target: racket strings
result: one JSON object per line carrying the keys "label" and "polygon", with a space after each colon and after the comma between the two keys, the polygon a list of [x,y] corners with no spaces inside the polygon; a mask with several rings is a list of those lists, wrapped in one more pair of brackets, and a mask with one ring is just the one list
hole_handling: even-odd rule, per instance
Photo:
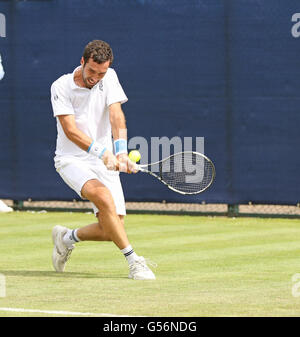
{"label": "racket strings", "polygon": [[159,163],[159,172],[160,178],[170,187],[185,194],[193,194],[201,192],[211,184],[214,178],[215,171],[214,166],[210,160],[194,152],[189,153],[183,152],[171,156]]}

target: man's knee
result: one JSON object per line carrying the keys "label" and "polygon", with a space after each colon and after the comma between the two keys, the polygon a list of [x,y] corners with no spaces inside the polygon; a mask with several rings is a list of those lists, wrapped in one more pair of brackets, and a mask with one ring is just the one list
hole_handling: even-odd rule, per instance
{"label": "man's knee", "polygon": [[89,181],[83,186],[82,191],[82,196],[86,198],[95,204],[97,208],[102,210],[103,211],[110,211],[114,212],[115,210],[115,206],[113,198],[108,188],[98,181],[94,180],[90,180],[92,181]]}
{"label": "man's knee", "polygon": [[114,201],[111,195],[107,194],[103,194],[100,192],[98,193],[96,193],[92,201],[96,206],[99,209],[103,212],[104,211],[116,212]]}

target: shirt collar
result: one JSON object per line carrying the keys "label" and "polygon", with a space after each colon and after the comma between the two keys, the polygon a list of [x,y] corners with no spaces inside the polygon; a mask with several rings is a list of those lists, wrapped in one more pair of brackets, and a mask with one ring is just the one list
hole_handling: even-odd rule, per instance
{"label": "shirt collar", "polygon": [[76,67],[72,73],[71,80],[71,89],[86,89],[90,90],[87,88],[81,87],[76,84],[74,80],[74,75],[76,71],[80,68],[81,68],[81,64],[80,66]]}

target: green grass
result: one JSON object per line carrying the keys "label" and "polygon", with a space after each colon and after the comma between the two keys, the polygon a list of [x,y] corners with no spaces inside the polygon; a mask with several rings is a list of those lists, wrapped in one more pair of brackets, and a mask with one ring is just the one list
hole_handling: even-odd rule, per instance
{"label": "green grass", "polygon": [[[127,278],[128,272],[127,262],[112,242],[82,242],[78,244],[69,261],[65,273],[59,274],[53,271],[51,261],[52,246],[51,237],[51,228],[58,223],[75,229],[95,221],[94,215],[79,213],[43,213],[15,212],[8,214],[0,214],[0,273],[4,274],[6,279],[6,297],[0,297],[0,307],[96,313],[107,313],[115,315],[148,316],[300,316],[300,297],[292,297],[292,276],[300,271],[300,220],[277,219],[238,218],[138,215],[127,215],[126,220],[127,232],[131,243],[138,254],[150,258],[159,265],[154,271],[157,277],[156,281],[134,281]],[[24,313],[0,311],[0,316],[51,316],[51,314]]]}

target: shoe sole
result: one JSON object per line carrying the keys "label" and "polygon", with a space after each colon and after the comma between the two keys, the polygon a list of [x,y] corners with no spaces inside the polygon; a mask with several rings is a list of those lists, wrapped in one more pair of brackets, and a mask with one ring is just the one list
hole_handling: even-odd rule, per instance
{"label": "shoe sole", "polygon": [[135,278],[131,275],[127,276],[130,278],[128,279],[139,280],[155,280],[156,279],[155,275],[153,279],[153,277],[151,278],[138,278],[140,277],[136,278]]}

